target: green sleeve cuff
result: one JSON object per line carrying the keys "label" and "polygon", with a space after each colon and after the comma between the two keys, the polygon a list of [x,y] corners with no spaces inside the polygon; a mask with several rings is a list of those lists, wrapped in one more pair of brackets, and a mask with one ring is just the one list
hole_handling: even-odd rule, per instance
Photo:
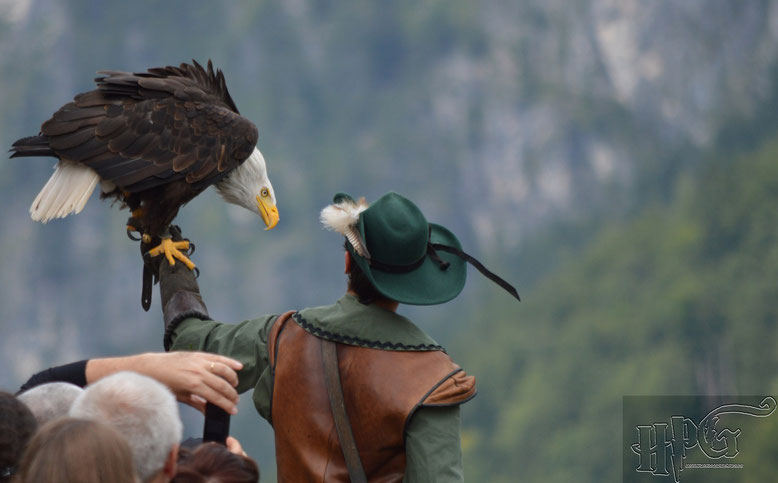
{"label": "green sleeve cuff", "polygon": [[206,321],[192,317],[181,321],[172,332],[172,344],[170,350],[189,350],[191,351],[204,350],[208,335],[212,329],[221,324],[211,320]]}

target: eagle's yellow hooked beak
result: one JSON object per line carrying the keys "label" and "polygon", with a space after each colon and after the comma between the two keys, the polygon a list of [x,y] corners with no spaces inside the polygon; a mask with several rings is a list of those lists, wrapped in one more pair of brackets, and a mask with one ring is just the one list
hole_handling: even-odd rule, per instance
{"label": "eagle's yellow hooked beak", "polygon": [[257,195],[256,197],[258,210],[266,226],[266,230],[270,230],[274,228],[279,220],[279,215],[277,207],[270,202],[264,200],[261,196]]}

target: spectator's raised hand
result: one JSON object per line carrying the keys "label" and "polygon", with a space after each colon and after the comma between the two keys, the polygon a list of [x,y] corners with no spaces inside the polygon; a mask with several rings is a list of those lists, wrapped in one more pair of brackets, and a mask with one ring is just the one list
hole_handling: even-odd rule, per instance
{"label": "spectator's raised hand", "polygon": [[177,351],[166,353],[147,353],[124,357],[91,360],[87,363],[86,374],[87,381],[91,383],[105,376],[121,370],[130,370],[153,378],[166,385],[175,395],[178,400],[204,412],[206,401],[213,403],[231,414],[236,414],[239,397],[235,387],[239,383],[236,371],[242,369],[242,363],[231,358],[204,352]]}
{"label": "spectator's raised hand", "polygon": [[144,367],[137,371],[148,375],[167,385],[176,396],[178,400],[204,412],[206,400],[220,407],[229,413],[236,414],[239,397],[235,387],[239,383],[236,371],[242,368],[242,364],[234,359],[214,354],[202,352],[171,352],[143,354],[148,357],[143,361]]}

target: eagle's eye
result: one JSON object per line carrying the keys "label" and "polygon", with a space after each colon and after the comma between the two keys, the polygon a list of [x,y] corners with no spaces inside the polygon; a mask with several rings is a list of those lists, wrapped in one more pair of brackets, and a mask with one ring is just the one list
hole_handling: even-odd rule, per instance
{"label": "eagle's eye", "polygon": [[269,193],[267,188],[263,188],[261,191],[261,195],[262,197],[266,197],[270,194]]}

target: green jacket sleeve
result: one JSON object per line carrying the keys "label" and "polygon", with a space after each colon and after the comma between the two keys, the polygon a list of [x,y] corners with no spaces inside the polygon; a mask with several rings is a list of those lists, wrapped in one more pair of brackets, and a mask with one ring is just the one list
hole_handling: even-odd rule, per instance
{"label": "green jacket sleeve", "polygon": [[460,409],[458,405],[446,407],[422,407],[413,415],[407,429],[406,436],[406,470],[403,482],[409,483],[418,482],[463,482],[464,478],[460,440]]}
{"label": "green jacket sleeve", "polygon": [[264,375],[269,381],[270,375],[270,367],[268,355],[267,340],[270,329],[277,318],[274,314],[236,324],[225,324],[209,320],[202,320],[195,318],[184,319],[173,331],[172,338],[173,344],[170,350],[197,350],[224,355],[240,361],[243,365],[243,369],[238,373],[239,381],[237,388],[238,392],[242,393],[252,388],[262,389],[259,385]]}

